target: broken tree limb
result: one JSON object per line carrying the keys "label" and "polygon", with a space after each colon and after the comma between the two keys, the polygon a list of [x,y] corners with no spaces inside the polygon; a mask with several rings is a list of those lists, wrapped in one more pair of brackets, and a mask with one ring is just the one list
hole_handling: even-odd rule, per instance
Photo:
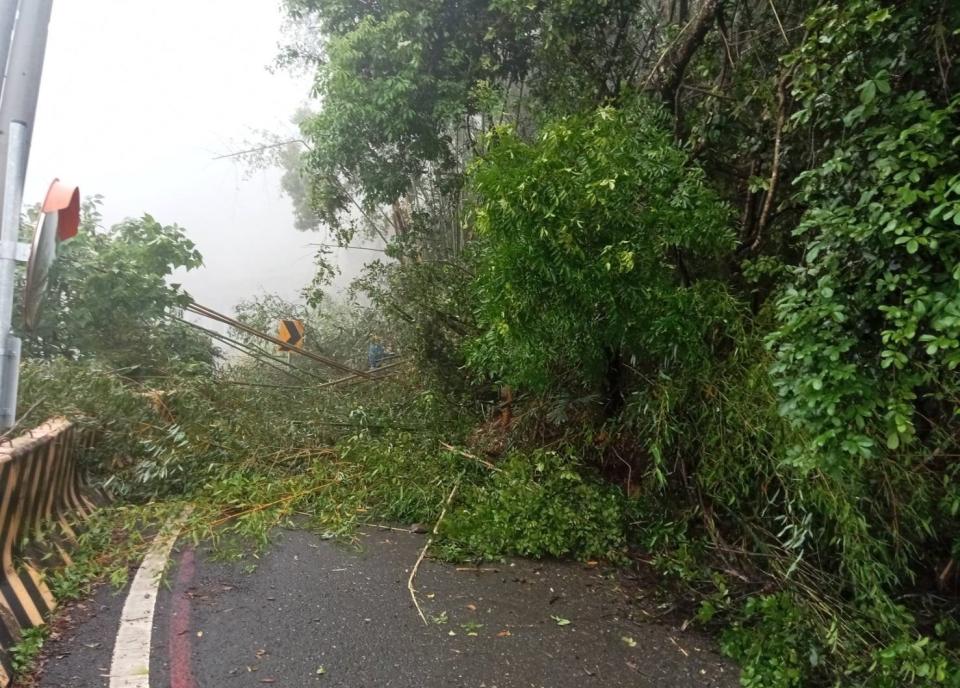
{"label": "broken tree limb", "polygon": [[444,517],[448,508],[454,497],[458,488],[460,481],[460,477],[458,477],[446,500],[439,516],[433,528],[432,532],[425,545],[422,549],[411,571],[407,585],[410,595],[418,614],[425,625],[428,623],[417,600],[416,593],[413,583],[419,567],[434,539],[438,532],[440,524]]}

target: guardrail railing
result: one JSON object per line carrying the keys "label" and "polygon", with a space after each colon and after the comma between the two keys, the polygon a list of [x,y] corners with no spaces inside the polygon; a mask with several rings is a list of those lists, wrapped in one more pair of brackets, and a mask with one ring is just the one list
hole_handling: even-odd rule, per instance
{"label": "guardrail railing", "polygon": [[23,629],[42,625],[56,605],[40,566],[42,556],[44,567],[58,562],[69,563],[69,556],[64,545],[75,538],[75,525],[90,514],[95,507],[88,495],[78,462],[80,452],[92,445],[93,431],[79,427],[64,418],[55,418],[11,440],[5,440],[0,446],[0,687],[6,688],[12,680],[12,667],[8,650],[19,640]]}

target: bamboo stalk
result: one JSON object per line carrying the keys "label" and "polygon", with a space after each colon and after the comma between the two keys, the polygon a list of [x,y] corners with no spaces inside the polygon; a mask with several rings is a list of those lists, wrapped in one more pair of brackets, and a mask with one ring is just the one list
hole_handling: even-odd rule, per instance
{"label": "bamboo stalk", "polygon": [[[398,361],[396,362],[379,368],[366,374],[366,379],[378,379],[387,376],[378,372],[381,371],[385,371],[393,369],[402,364],[406,361]],[[336,385],[353,380],[359,379],[360,376],[356,375],[350,375],[345,377],[323,383],[315,386],[318,388],[322,388]]]}
{"label": "bamboo stalk", "polygon": [[439,517],[436,522],[432,531],[431,535],[428,539],[413,567],[409,576],[407,586],[416,609],[421,619],[425,625],[428,623],[418,602],[413,582],[421,563],[438,532],[439,526],[445,515],[447,510],[455,495],[460,482],[460,477],[458,477],[453,487],[446,500]]}
{"label": "bamboo stalk", "polygon": [[259,331],[239,321],[193,301],[187,306],[187,310],[199,315],[227,324],[237,329],[275,344],[279,347],[286,349],[340,371],[368,379],[372,377],[366,372],[358,370],[334,360],[311,351],[297,347],[290,347],[280,339]]}
{"label": "bamboo stalk", "polygon": [[439,444],[446,449],[463,457],[477,462],[490,470],[497,472],[502,470],[490,462],[451,445],[440,440]]}
{"label": "bamboo stalk", "polygon": [[169,317],[205,333],[220,342],[276,369],[300,381],[297,377],[283,369],[264,361],[261,357],[282,365],[325,382],[325,378],[310,371],[296,366],[281,358],[273,355],[257,346],[234,339],[216,331],[202,326],[198,324],[177,316],[170,315]]}

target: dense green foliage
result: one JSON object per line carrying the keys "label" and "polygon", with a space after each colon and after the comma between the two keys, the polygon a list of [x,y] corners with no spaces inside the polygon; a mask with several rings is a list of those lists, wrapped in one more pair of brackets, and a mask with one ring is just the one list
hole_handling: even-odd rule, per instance
{"label": "dense green foliage", "polygon": [[[315,117],[306,120],[302,128],[312,146],[306,161],[314,202],[325,221],[339,228],[354,204],[368,208],[391,202],[410,189],[413,179],[427,172],[441,184],[457,184],[458,161],[450,135],[471,138],[469,118],[480,111],[483,99],[477,86],[490,80],[509,79],[523,57],[510,55],[514,46],[489,33],[504,17],[485,0],[448,3],[430,1],[378,3],[375,8],[356,1],[292,0],[287,6],[297,15],[316,12],[322,32],[324,58],[318,65],[316,89],[325,95],[326,105]],[[362,192],[358,203],[351,193],[359,188]]]}
{"label": "dense green foliage", "polygon": [[[270,529],[297,512],[310,514],[312,526],[323,532],[348,536],[359,523],[432,522],[455,484],[461,489],[456,510],[444,524],[447,555],[459,558],[493,558],[514,554],[620,558],[626,542],[622,495],[612,486],[581,476],[577,460],[552,453],[517,454],[493,469],[442,445],[441,440],[461,441],[473,420],[427,389],[418,389],[405,380],[386,381],[344,391],[321,392],[298,388],[266,390],[231,387],[196,375],[166,382],[172,392],[147,394],[110,371],[71,362],[30,365],[24,377],[24,404],[42,394],[38,416],[57,411],[81,418],[113,419],[97,425],[102,435],[87,462],[95,478],[118,495],[137,501],[147,498],[151,517],[164,503],[152,499],[192,499],[197,510],[192,524],[199,534],[244,547],[243,535],[265,543]],[[84,589],[95,563],[84,561],[57,576],[57,588],[70,598]],[[97,521],[88,529],[86,540],[110,538],[109,521]],[[135,511],[112,516],[135,519],[149,514]]]}
{"label": "dense green foliage", "polygon": [[[945,101],[909,82],[920,65],[890,51],[891,44],[900,45],[915,38],[923,19],[910,10],[896,14],[875,8],[875,3],[853,3],[842,11],[826,9],[810,20],[810,30],[823,31],[842,21],[844,29],[835,46],[803,45],[794,56],[806,76],[794,89],[805,105],[793,117],[799,122],[824,115],[816,97],[825,88],[839,89],[828,108],[844,123],[844,134],[825,161],[796,179],[806,211],[793,233],[804,241],[804,259],[791,271],[785,291],[777,303],[779,326],[773,337],[779,361],[774,371],[784,400],[783,412],[809,430],[814,456],[832,458],[875,456],[877,439],[894,451],[935,427],[958,392],[956,376],[947,373],[958,365],[960,250],[956,232],[960,221],[960,159],[956,150],[960,137],[960,95]],[[885,36],[861,55],[862,65],[838,67],[859,42],[877,34]],[[914,410],[918,401],[924,410],[920,428]]]}
{"label": "dense green foliage", "polygon": [[[387,241],[394,263],[379,263],[358,283],[425,368],[443,371],[444,384],[483,402],[482,383],[508,384],[524,401],[507,446],[563,443],[624,485],[643,515],[630,539],[653,550],[665,567],[689,581],[715,557],[722,568],[741,567],[758,592],[739,610],[725,583],[710,575],[709,617],[724,611],[732,625],[723,647],[744,664],[744,685],[922,685],[960,680],[952,643],[956,560],[960,495],[950,457],[957,455],[958,356],[958,71],[960,9],[953,2],[829,2],[554,0],[532,3],[473,0],[287,0],[294,21],[311,22],[328,61],[313,56],[322,110],[303,125],[315,207],[333,228],[356,220]],[[490,498],[488,540],[529,552],[546,552],[521,529],[498,524],[512,486],[506,482]],[[514,525],[534,516],[517,510]]]}
{"label": "dense green foliage", "polygon": [[[943,1],[595,0],[285,0],[292,21],[307,33],[283,57],[315,68],[316,107],[300,115],[304,156],[283,161],[302,228],[324,228],[345,245],[361,234],[383,241],[386,254],[354,281],[351,306],[334,305],[323,293],[332,267],[323,251],[304,307],[268,296],[239,304],[240,318],[265,330],[282,315],[308,319],[310,347],[349,362],[377,335],[406,358],[399,379],[350,387],[313,387],[316,366],[292,373],[305,384],[277,389],[278,361],[232,364],[230,387],[179,372],[158,395],[109,371],[173,348],[185,361],[206,360],[159,323],[184,297],[165,277],[200,260],[179,232],[144,218],[78,243],[64,264],[57,329],[29,344],[42,356],[82,359],[28,366],[24,395],[41,413],[66,406],[105,419],[112,483],[130,497],[188,495],[198,502],[200,533],[260,537],[295,511],[311,513],[318,528],[341,535],[363,520],[431,521],[460,486],[442,531],[444,554],[458,557],[571,556],[619,561],[642,548],[663,571],[701,595],[700,621],[721,626],[721,648],[742,665],[741,683],[749,687],[960,685],[960,575],[960,372],[960,69],[960,4]],[[131,322],[152,328],[147,352],[97,339],[104,317],[74,295],[107,288]],[[73,326],[76,351],[57,338]]]}
{"label": "dense green foliage", "polygon": [[588,116],[563,118],[545,127],[534,144],[527,144],[509,132],[494,131],[488,153],[478,161],[471,173],[471,187],[478,199],[473,225],[478,238],[476,297],[477,321],[483,333],[471,346],[471,363],[512,384],[544,389],[558,370],[574,370],[593,383],[602,378],[614,361],[629,357],[631,364],[645,369],[673,359],[686,362],[706,357],[709,342],[735,310],[721,283],[697,279],[715,258],[733,249],[733,235],[728,225],[729,210],[704,183],[702,172],[688,164],[685,154],[675,146],[658,109],[640,101],[618,110],[603,108]]}
{"label": "dense green foliage", "polygon": [[180,227],[163,225],[149,215],[124,221],[105,231],[98,229],[99,215],[96,202],[87,202],[79,235],[59,246],[57,259],[51,271],[40,322],[34,331],[24,333],[24,355],[33,358],[97,359],[101,364],[129,369],[128,374],[135,377],[156,372],[170,366],[195,364],[209,368],[214,362],[214,351],[208,339],[172,319],[191,300],[179,285],[170,283],[169,278],[176,269],[194,269],[202,264],[202,257]]}

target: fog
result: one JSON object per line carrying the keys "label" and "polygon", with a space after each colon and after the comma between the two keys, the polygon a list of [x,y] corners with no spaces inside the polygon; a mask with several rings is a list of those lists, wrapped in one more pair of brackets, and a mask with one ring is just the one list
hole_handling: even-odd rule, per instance
{"label": "fog", "polygon": [[[250,176],[238,162],[213,158],[242,149],[262,130],[296,133],[288,118],[305,101],[311,85],[308,77],[268,71],[281,41],[282,14],[276,0],[55,0],[24,202],[38,203],[53,176],[78,185],[84,195],[103,194],[104,225],[148,212],[164,224],[181,224],[204,256],[205,267],[177,277],[199,302],[226,311],[239,300],[265,290],[293,299],[312,276],[313,242],[322,241],[322,235],[294,230],[288,201],[280,194],[278,171],[261,171]],[[341,251],[337,255],[348,277],[367,256]]]}

